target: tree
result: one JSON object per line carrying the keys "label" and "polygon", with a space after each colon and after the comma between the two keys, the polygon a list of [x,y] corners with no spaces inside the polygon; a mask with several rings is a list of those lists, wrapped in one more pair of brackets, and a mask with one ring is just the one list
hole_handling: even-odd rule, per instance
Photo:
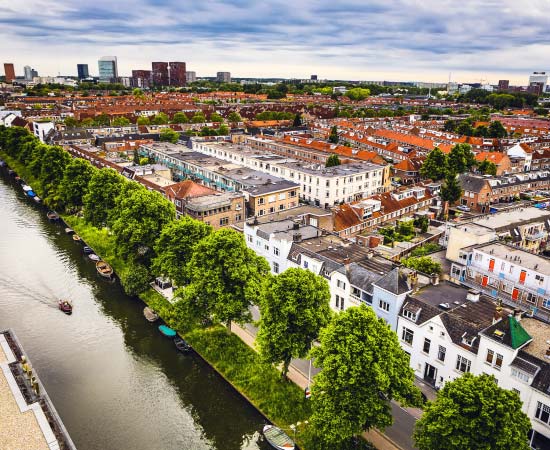
{"label": "tree", "polygon": [[150,125],[150,121],[149,117],[145,116],[140,116],[139,118],[138,116],[136,123],[138,124],[136,125],[141,125],[145,126],[146,125]]}
{"label": "tree", "polygon": [[242,119],[241,115],[237,112],[230,112],[227,118],[229,123],[235,123],[242,122],[243,119]]}
{"label": "tree", "polygon": [[525,450],[530,449],[527,436],[531,426],[528,416],[522,412],[522,403],[518,394],[511,390],[500,388],[492,376],[484,374],[477,376],[467,373],[453,381],[448,381],[439,392],[436,400],[428,403],[421,418],[417,421],[413,437],[416,445],[421,450],[460,450],[465,449],[488,450],[506,450],[510,449]]}
{"label": "tree", "polygon": [[260,299],[260,308],[261,316],[257,342],[261,353],[264,359],[273,364],[283,363],[282,375],[286,378],[291,358],[302,358],[306,356],[313,342],[318,336],[320,330],[328,324],[331,314],[329,305],[330,297],[330,289],[326,280],[310,271],[298,268],[290,268],[279,275],[268,278]]}
{"label": "tree", "polygon": [[472,125],[467,121],[461,121],[456,128],[456,132],[461,135],[470,136],[472,136],[474,131]]}
{"label": "tree", "polygon": [[113,212],[113,218],[112,231],[118,244],[117,249],[118,255],[128,258],[135,258],[147,260],[151,257],[154,244],[164,225],[174,219],[175,209],[173,204],[154,191],[149,191],[135,183],[127,183],[136,185],[138,188],[123,189],[115,201],[116,205]]}
{"label": "tree", "polygon": [[112,125],[115,126],[120,127],[129,125],[130,124],[130,120],[127,118],[123,116],[122,117],[118,117],[114,119],[113,118]]}
{"label": "tree", "polygon": [[429,225],[429,219],[425,216],[421,216],[416,218],[415,218],[413,222],[415,227],[421,230],[422,234],[423,233],[427,232]]}
{"label": "tree", "polygon": [[441,199],[452,204],[458,201],[461,197],[463,191],[455,173],[450,172],[446,175],[445,180],[441,188],[440,195]]}
{"label": "tree", "polygon": [[433,261],[431,257],[427,256],[421,256],[417,257],[411,256],[412,257],[402,259],[401,262],[403,266],[410,268],[429,275],[434,274],[440,274],[442,270],[441,264],[435,261]]}
{"label": "tree", "polygon": [[481,162],[478,166],[478,170],[483,174],[487,174],[491,175],[496,176],[497,172],[497,165],[492,162],[486,159],[485,160]]}
{"label": "tree", "polygon": [[219,114],[214,112],[210,115],[210,119],[208,119],[212,122],[222,123],[224,121],[223,117]]}
{"label": "tree", "polygon": [[336,125],[334,125],[331,129],[328,140],[332,143],[336,145],[339,141],[338,129]]}
{"label": "tree", "polygon": [[269,272],[269,265],[265,259],[256,255],[253,250],[247,247],[242,235],[231,229],[223,228],[207,236],[196,245],[189,266],[190,283],[182,292],[183,301],[187,306],[193,317],[203,319],[212,318],[217,321],[226,322],[229,328],[232,321],[243,322],[251,320],[249,307],[260,295],[262,282]]}
{"label": "tree", "polygon": [[106,225],[109,213],[115,206],[115,200],[124,184],[128,182],[112,168],[102,168],[94,172],[88,184],[87,191],[83,198],[84,214],[84,219],[89,223],[98,228],[102,228]]}
{"label": "tree", "polygon": [[326,162],[325,167],[332,167],[341,165],[341,162],[338,155],[336,154],[332,154],[327,158]]}
{"label": "tree", "polygon": [[422,177],[431,179],[435,181],[440,180],[444,178],[447,172],[448,163],[447,162],[447,156],[436,146],[427,156],[425,160],[420,169],[420,173]]}
{"label": "tree", "polygon": [[392,424],[391,400],[396,399],[404,404],[415,405],[420,404],[420,393],[414,385],[414,372],[409,366],[409,358],[401,348],[396,334],[383,319],[377,318],[373,310],[365,305],[349,308],[335,316],[330,324],[320,332],[320,346],[312,349],[311,354],[315,359],[315,365],[323,369],[316,377],[312,389],[312,407],[313,411],[310,421],[317,433],[323,437],[328,448],[364,431],[376,427],[382,429]]}
{"label": "tree", "polygon": [[199,111],[195,113],[191,119],[191,122],[194,123],[204,123],[206,122],[206,118],[203,112],[201,111]]}
{"label": "tree", "polygon": [[78,122],[74,117],[70,116],[65,118],[64,123],[67,128],[73,128],[77,126],[78,124]]}
{"label": "tree", "polygon": [[132,91],[132,95],[137,99],[144,99],[145,97],[144,93],[143,92],[140,88],[134,88]]}
{"label": "tree", "polygon": [[224,124],[222,124],[218,127],[217,132],[217,134],[221,136],[225,135],[229,135],[230,130],[228,126]]}
{"label": "tree", "polygon": [[56,146],[45,146],[43,154],[40,159],[40,173],[38,177],[43,189],[44,203],[53,208],[61,207],[61,200],[58,189],[60,183],[63,178],[65,169],[71,160],[70,156],[63,148]]}
{"label": "tree", "polygon": [[160,112],[159,113],[155,115],[151,121],[152,124],[157,125],[168,124],[169,118],[168,120],[168,116],[164,113]]}
{"label": "tree", "polygon": [[182,124],[190,122],[186,114],[182,112],[176,112],[173,117],[172,123],[177,124]]}
{"label": "tree", "polygon": [[190,277],[187,266],[192,257],[195,246],[204,238],[212,232],[212,227],[204,223],[186,216],[184,216],[178,220],[170,222],[164,226],[159,237],[156,241],[154,249],[157,256],[153,261],[153,270],[158,274],[169,277],[178,286],[183,286],[189,283]]}
{"label": "tree", "polygon": [[110,120],[109,116],[105,113],[101,113],[101,114],[95,117],[94,120],[94,124],[97,126],[109,126],[110,124]]}
{"label": "tree", "polygon": [[80,123],[81,126],[84,127],[93,127],[94,125],[94,120],[91,118],[84,118]]}
{"label": "tree", "polygon": [[177,143],[180,137],[179,133],[175,131],[170,128],[165,128],[160,131],[159,136],[160,141],[175,143]]}
{"label": "tree", "polygon": [[492,121],[488,128],[489,137],[496,138],[504,138],[508,136],[508,134],[506,130],[500,121]]}
{"label": "tree", "polygon": [[123,288],[126,294],[132,296],[137,295],[145,291],[150,287],[149,283],[151,276],[147,268],[143,264],[132,263],[120,273],[120,280]]}
{"label": "tree", "polygon": [[293,121],[293,127],[298,127],[302,126],[302,117],[300,113],[296,113],[296,114]]}
{"label": "tree", "polygon": [[366,98],[370,95],[370,90],[365,88],[354,88],[347,90],[345,94],[344,95],[348,97],[351,100],[358,101],[362,100]]}
{"label": "tree", "polygon": [[80,208],[83,204],[83,198],[88,189],[88,185],[93,175],[95,168],[87,161],[80,158],[73,158],[65,168],[64,175],[59,185],[59,193],[65,206],[71,208]]}
{"label": "tree", "polygon": [[457,174],[465,173],[471,169],[476,163],[475,156],[471,150],[471,146],[468,144],[456,144],[451,150],[448,156],[448,166],[449,170]]}

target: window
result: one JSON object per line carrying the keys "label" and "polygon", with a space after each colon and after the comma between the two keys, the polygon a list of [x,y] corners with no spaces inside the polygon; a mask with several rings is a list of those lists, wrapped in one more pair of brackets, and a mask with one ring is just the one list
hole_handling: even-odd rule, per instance
{"label": "window", "polygon": [[273,252],[275,256],[279,256],[280,254],[280,252],[278,248],[277,247],[273,247]]}
{"label": "window", "polygon": [[390,304],[388,302],[381,300],[379,300],[379,308],[383,310],[384,311],[388,312],[390,308]]}
{"label": "window", "polygon": [[490,364],[494,363],[493,362],[494,352],[492,350],[488,349],[487,351],[486,362]]}
{"label": "window", "polygon": [[279,193],[278,198],[278,200],[285,200],[286,196],[286,193]]}
{"label": "window", "polygon": [[285,209],[285,205],[284,204],[280,204],[279,206],[279,210],[284,210]]}
{"label": "window", "polygon": [[336,295],[336,308],[338,308],[341,310],[345,309],[344,308],[344,297],[342,297],[338,295]]}
{"label": "window", "polygon": [[226,217],[222,218],[221,218],[219,222],[220,224],[220,226],[224,226],[228,224],[229,223],[229,219]]}
{"label": "window", "polygon": [[265,244],[267,245],[264,245],[264,249],[267,251],[269,251],[269,245]]}
{"label": "window", "polygon": [[337,280],[337,286],[338,288],[345,289],[346,287],[346,283],[340,280]]}
{"label": "window", "polygon": [[529,383],[529,376],[523,372],[520,371],[514,368],[512,368],[511,373],[513,377],[517,378],[522,381],[526,383]]}
{"label": "window", "polygon": [[496,355],[496,359],[494,365],[494,367],[498,369],[499,371],[502,366],[503,359],[503,355],[497,353]]}
{"label": "window", "polygon": [[471,361],[467,359],[460,355],[458,355],[456,365],[456,370],[461,372],[463,373],[470,372],[471,362]]}
{"label": "window", "polygon": [[253,241],[253,239],[252,235],[247,235],[247,241],[250,243],[254,242]]}
{"label": "window", "polygon": [[308,261],[304,261],[303,263],[303,267],[307,269],[309,265]]}
{"label": "window", "polygon": [[258,205],[263,205],[265,203],[265,199],[262,197],[258,199]]}
{"label": "window", "polygon": [[407,343],[407,344],[412,345],[413,341],[414,333],[413,331],[407,328],[403,327],[402,336],[402,340]]}
{"label": "window", "polygon": [[429,354],[431,344],[431,340],[425,337],[423,347],[423,352]]}
{"label": "window", "polygon": [[354,287],[352,287],[352,293],[351,291],[352,296],[353,296],[359,299],[361,298],[361,292],[358,288]]}
{"label": "window", "polygon": [[549,406],[544,404],[539,401],[538,403],[537,401],[537,409],[535,414],[535,418],[549,425],[550,425],[550,408]]}
{"label": "window", "polygon": [[439,361],[444,362],[445,360],[446,352],[446,348],[440,345],[439,346],[438,351],[438,355],[437,357]]}
{"label": "window", "polygon": [[409,310],[403,310],[403,316],[415,322],[416,322],[417,316],[417,314],[416,313]]}
{"label": "window", "polygon": [[275,207],[271,207],[270,206],[269,211],[270,214],[275,212]]}
{"label": "window", "polygon": [[273,262],[273,272],[276,274],[280,273],[279,272],[279,263],[275,262]]}

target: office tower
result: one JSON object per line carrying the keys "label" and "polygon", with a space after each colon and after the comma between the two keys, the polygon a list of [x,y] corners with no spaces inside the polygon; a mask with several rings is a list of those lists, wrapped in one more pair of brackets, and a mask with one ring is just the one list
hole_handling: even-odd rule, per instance
{"label": "office tower", "polygon": [[99,79],[100,82],[108,82],[106,83],[116,82],[118,75],[117,60],[116,56],[105,56],[98,59]]}
{"label": "office tower", "polygon": [[33,80],[34,78],[39,76],[38,72],[34,69],[31,69],[31,76]]}
{"label": "office tower", "polygon": [[32,81],[33,78],[32,73],[32,68],[29,66],[24,66],[24,79],[27,81]]}
{"label": "office tower", "polygon": [[311,75],[310,78],[310,80],[315,81],[319,80],[318,79],[318,76],[314,74],[315,75]]}
{"label": "office tower", "polygon": [[546,87],[548,84],[548,80],[549,76],[544,72],[533,72],[533,74],[529,76],[529,81],[528,86],[533,88],[533,93],[541,93],[546,91]]}
{"label": "office tower", "polygon": [[169,86],[168,62],[152,62],[152,81],[153,85],[158,86]]}
{"label": "office tower", "polygon": [[217,82],[230,83],[231,81],[231,76],[230,72],[217,72],[216,80]]}
{"label": "office tower", "polygon": [[498,85],[498,90],[505,91],[509,89],[509,80],[499,80]]}
{"label": "office tower", "polygon": [[88,64],[77,64],[77,68],[78,78],[80,80],[90,77],[89,76]]}
{"label": "office tower", "polygon": [[132,80],[131,78],[132,87],[145,88],[149,88],[151,84],[151,70],[132,70]]}
{"label": "office tower", "polygon": [[169,82],[170,86],[174,86],[179,87],[185,86],[186,82],[186,62],[169,62]]}
{"label": "office tower", "polygon": [[192,83],[196,81],[196,72],[194,71],[187,71],[186,74],[186,82],[188,83]]}
{"label": "office tower", "polygon": [[9,83],[10,82],[12,82],[16,78],[15,74],[14,65],[11,63],[4,63],[5,81]]}

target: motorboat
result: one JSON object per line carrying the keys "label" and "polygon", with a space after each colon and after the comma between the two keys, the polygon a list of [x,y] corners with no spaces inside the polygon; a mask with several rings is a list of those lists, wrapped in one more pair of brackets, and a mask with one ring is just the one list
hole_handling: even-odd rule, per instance
{"label": "motorboat", "polygon": [[31,198],[32,198],[36,197],[36,193],[34,191],[30,190],[28,191],[26,191],[26,195]]}
{"label": "motorboat", "polygon": [[295,450],[295,444],[291,438],[281,429],[273,425],[265,425],[263,429],[263,433],[268,443],[274,448],[278,450]]}
{"label": "motorboat", "polygon": [[159,317],[157,313],[152,309],[148,307],[145,307],[143,311],[145,318],[150,322],[155,322]]}
{"label": "motorboat", "polygon": [[100,261],[100,257],[94,253],[90,253],[89,255],[88,253],[88,258],[92,260],[93,261]]}
{"label": "motorboat", "polygon": [[58,306],[60,310],[64,313],[68,315],[72,314],[73,307],[72,303],[68,300],[59,299]]}
{"label": "motorboat", "polygon": [[82,240],[77,234],[73,234],[72,237],[73,241],[77,242],[81,242]]}
{"label": "motorboat", "polygon": [[65,228],[65,233],[70,235],[75,233],[74,230],[68,227]]}
{"label": "motorboat", "polygon": [[23,191],[27,192],[28,191],[32,191],[32,187],[28,185],[24,184],[22,186]]}
{"label": "motorboat", "polygon": [[49,220],[54,221],[59,220],[59,218],[60,218],[58,213],[54,211],[48,211],[46,215]]}
{"label": "motorboat", "polygon": [[106,262],[102,260],[96,262],[96,267],[97,271],[102,277],[110,279],[112,277],[113,271],[112,267]]}

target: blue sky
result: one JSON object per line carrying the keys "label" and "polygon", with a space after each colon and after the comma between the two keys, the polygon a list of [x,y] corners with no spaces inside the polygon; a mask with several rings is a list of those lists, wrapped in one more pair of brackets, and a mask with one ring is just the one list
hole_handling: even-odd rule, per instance
{"label": "blue sky", "polygon": [[97,59],[104,55],[116,55],[119,60],[119,73],[129,75],[132,69],[149,69],[152,60],[183,61],[200,76],[212,76],[217,71],[229,71],[235,76],[272,76],[306,78],[313,74],[332,79],[448,81],[449,73],[454,81],[479,81],[483,79],[495,83],[501,78],[510,79],[513,83],[526,84],[529,73],[535,70],[550,70],[550,18],[548,0],[345,0],[341,1],[311,0],[236,1],[140,0],[0,0],[0,54],[3,61],[16,63],[16,73],[22,74],[24,65],[31,65],[42,75],[75,74],[77,63],[88,63],[92,74],[97,74]]}

